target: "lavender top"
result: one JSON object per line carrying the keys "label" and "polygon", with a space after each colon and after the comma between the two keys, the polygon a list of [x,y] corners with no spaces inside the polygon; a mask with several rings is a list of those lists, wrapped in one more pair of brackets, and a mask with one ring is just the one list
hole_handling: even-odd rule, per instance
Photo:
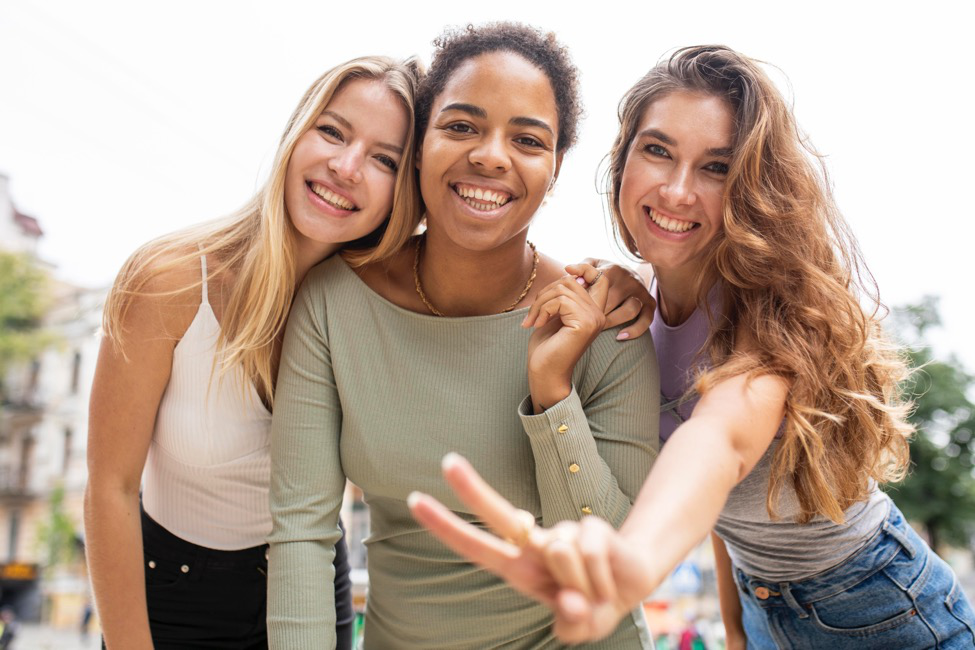
{"label": "lavender top", "polygon": [[[767,513],[766,500],[773,457],[783,432],[781,428],[775,440],[749,475],[732,490],[715,526],[715,531],[725,542],[734,564],[747,574],[773,582],[800,580],[840,564],[863,546],[879,528],[889,512],[890,499],[874,485],[866,500],[853,505],[845,512],[845,523],[837,524],[824,517],[816,517],[805,524],[797,524],[795,518],[799,511],[799,504],[792,486],[784,487],[780,493],[776,509],[778,517],[773,521]],[[660,308],[658,294],[658,306],[650,329],[659,363],[661,395],[660,424],[660,441],[665,443],[680,424],[690,417],[698,399],[696,394],[681,402],[681,398],[692,385],[698,370],[708,360],[699,355],[708,338],[710,321],[706,310],[698,307],[684,323],[672,327],[665,324]],[[708,293],[708,305],[713,316],[720,315],[720,289],[717,285]]]}

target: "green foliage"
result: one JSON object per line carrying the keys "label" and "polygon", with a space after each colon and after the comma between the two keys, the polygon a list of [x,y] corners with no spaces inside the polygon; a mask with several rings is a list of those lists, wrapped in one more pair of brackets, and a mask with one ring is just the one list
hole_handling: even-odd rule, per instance
{"label": "green foliage", "polygon": [[59,565],[72,563],[78,558],[77,534],[75,524],[64,509],[64,498],[65,492],[63,486],[59,485],[54,488],[49,498],[49,517],[37,527],[37,541],[42,550],[46,569],[50,570]]}
{"label": "green foliage", "polygon": [[47,275],[26,255],[0,252],[0,381],[11,363],[29,359],[39,353],[44,347],[52,342],[52,337],[41,328],[41,320],[49,304],[48,283]]}
{"label": "green foliage", "polygon": [[957,359],[951,358],[947,361],[936,360],[925,343],[928,330],[940,324],[936,298],[928,296],[921,303],[897,309],[894,315],[897,329],[905,340],[913,341],[908,350],[911,363],[916,370],[902,388],[915,404],[911,419],[918,431],[911,445],[912,472],[902,483],[887,487],[890,494],[909,519],[924,526],[934,548],[943,542],[968,547],[975,529],[975,406],[970,399],[975,379],[963,369]]}

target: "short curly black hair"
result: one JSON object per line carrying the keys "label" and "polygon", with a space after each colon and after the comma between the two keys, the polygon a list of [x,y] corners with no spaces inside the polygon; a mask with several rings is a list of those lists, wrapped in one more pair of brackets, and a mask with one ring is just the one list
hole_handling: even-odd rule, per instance
{"label": "short curly black hair", "polygon": [[416,101],[416,142],[421,143],[429,121],[434,100],[443,90],[455,70],[467,60],[483,54],[502,51],[518,54],[542,70],[550,80],[555,96],[559,125],[556,149],[560,154],[576,143],[578,123],[583,111],[579,88],[579,72],[571,60],[567,48],[558,42],[554,33],[544,33],[535,28],[515,22],[497,22],[479,26],[468,25],[463,29],[447,29],[433,42],[436,48],[429,71],[421,82]]}

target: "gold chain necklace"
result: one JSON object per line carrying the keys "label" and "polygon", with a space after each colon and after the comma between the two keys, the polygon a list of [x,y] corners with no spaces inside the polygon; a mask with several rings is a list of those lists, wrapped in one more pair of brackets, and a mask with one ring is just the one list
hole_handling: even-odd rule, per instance
{"label": "gold chain necklace", "polygon": [[[419,275],[419,263],[422,244],[425,238],[418,237],[415,248],[415,254],[413,268],[413,273],[416,291],[424,305],[429,309],[431,313],[439,317],[445,317],[446,315],[433,306],[427,297],[422,287]],[[497,313],[506,313],[512,311],[524,298],[530,290],[536,277],[539,260],[539,255],[534,244],[530,241],[526,243],[531,248],[533,255],[533,264],[530,276],[523,290],[510,306]]]}

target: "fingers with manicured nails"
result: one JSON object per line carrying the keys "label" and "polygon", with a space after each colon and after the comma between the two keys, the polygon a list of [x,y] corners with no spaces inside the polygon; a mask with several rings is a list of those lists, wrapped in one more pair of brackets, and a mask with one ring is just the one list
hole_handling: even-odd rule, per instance
{"label": "fingers with manicured nails", "polygon": [[563,294],[561,288],[573,282],[577,288],[581,288],[576,279],[570,276],[564,276],[542,289],[533,301],[528,314],[522,322],[522,327],[539,327],[545,323],[538,323],[538,318],[544,306],[552,300]]}
{"label": "fingers with manicured nails", "polygon": [[[632,321],[642,313],[643,304],[639,299],[634,296],[628,296],[614,309],[606,315],[605,330]],[[611,300],[607,304],[611,304]]]}
{"label": "fingers with manicured nails", "polygon": [[407,502],[413,517],[452,550],[491,570],[500,569],[519,555],[519,548],[464,521],[434,498],[422,493],[414,492],[409,497]]}
{"label": "fingers with manicured nails", "polygon": [[572,277],[566,276],[545,288],[536,298],[532,308],[534,311],[537,305],[536,316],[532,324],[535,328],[543,326],[557,315],[570,315],[574,313],[578,313],[588,305],[598,307],[595,296]]}
{"label": "fingers with manicured nails", "polygon": [[622,330],[617,335],[617,340],[624,340],[637,338],[647,333],[655,315],[656,301],[651,298],[649,302],[641,304],[641,310],[636,320]]}
{"label": "fingers with manicured nails", "polygon": [[464,503],[479,517],[501,536],[511,539],[517,539],[525,534],[525,523],[520,510],[516,508],[490,486],[476,471],[465,458],[455,453],[449,453],[443,457],[442,468],[446,481],[460,499]]}

